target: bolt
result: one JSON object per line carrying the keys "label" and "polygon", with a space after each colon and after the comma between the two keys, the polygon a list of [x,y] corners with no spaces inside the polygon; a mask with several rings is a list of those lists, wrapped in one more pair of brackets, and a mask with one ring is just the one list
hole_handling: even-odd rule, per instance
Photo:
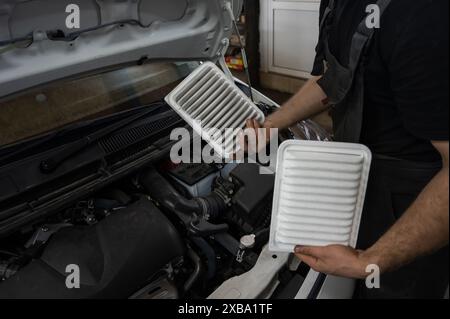
{"label": "bolt", "polygon": [[36,102],[41,103],[43,103],[47,101],[47,96],[45,94],[41,93],[39,94],[37,94],[35,98],[36,100]]}
{"label": "bolt", "polygon": [[39,41],[41,41],[45,39],[46,37],[46,33],[42,31],[39,30],[35,32],[34,36],[34,40]]}

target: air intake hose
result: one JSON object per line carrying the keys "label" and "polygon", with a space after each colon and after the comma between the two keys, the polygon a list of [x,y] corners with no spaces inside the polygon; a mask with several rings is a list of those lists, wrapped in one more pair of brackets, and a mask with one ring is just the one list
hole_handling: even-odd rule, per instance
{"label": "air intake hose", "polygon": [[184,198],[155,168],[151,168],[141,175],[141,183],[152,198],[160,203],[165,208],[171,211],[182,213],[187,215],[191,215],[195,214],[208,220],[216,217],[221,213],[225,211],[227,207],[224,199],[216,193],[213,193],[206,197],[201,197],[190,199]]}

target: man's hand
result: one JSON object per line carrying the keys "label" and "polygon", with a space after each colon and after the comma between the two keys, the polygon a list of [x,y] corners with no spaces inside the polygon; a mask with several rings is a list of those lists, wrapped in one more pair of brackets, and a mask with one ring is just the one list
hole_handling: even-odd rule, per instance
{"label": "man's hand", "polygon": [[241,148],[247,152],[252,154],[257,153],[264,149],[271,140],[272,135],[277,134],[277,131],[271,129],[275,128],[271,124],[270,120],[266,120],[266,121],[262,126],[258,121],[254,119],[248,119],[246,122],[246,126],[247,134],[250,133],[255,134],[251,139],[249,135],[250,143],[243,135],[240,139]]}
{"label": "man's hand", "polygon": [[295,252],[297,257],[308,265],[317,272],[348,278],[363,279],[367,277],[366,269],[368,265],[374,263],[369,261],[369,259],[362,251],[358,251],[349,247],[338,245],[334,245],[326,247],[306,247],[300,246],[296,247]]}
{"label": "man's hand", "polygon": [[241,159],[246,151],[250,153],[257,153],[265,148],[265,147],[277,131],[272,129],[276,129],[281,130],[286,129],[294,124],[307,119],[328,109],[329,105],[323,102],[328,98],[322,89],[317,83],[321,76],[315,76],[306,82],[299,92],[296,94],[277,111],[269,116],[262,125],[253,119],[248,119],[246,125],[249,130],[256,134],[256,145],[249,145],[244,138],[239,139],[242,152],[235,154],[235,159]]}

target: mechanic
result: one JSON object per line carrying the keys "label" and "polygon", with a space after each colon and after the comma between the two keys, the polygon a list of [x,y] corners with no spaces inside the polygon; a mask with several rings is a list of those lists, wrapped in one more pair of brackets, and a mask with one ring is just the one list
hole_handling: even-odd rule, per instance
{"label": "mechanic", "polygon": [[[373,264],[378,265],[382,273],[380,289],[368,289],[360,279],[355,298],[443,298],[448,285],[449,200],[448,135],[449,79],[449,51],[448,0],[322,0],[321,7],[320,37],[312,77],[300,91],[277,112],[268,118],[261,127],[283,129],[326,110],[331,106],[335,140],[342,142],[362,143],[370,147],[374,157],[360,232],[358,250],[340,246],[318,247],[296,247],[296,255],[318,272],[358,279],[367,278],[366,266]],[[370,28],[366,22],[368,15],[365,8],[376,3],[381,12],[380,29]],[[261,128],[255,120],[248,120],[247,127],[255,129]],[[260,145],[267,143],[269,134],[258,135]]]}

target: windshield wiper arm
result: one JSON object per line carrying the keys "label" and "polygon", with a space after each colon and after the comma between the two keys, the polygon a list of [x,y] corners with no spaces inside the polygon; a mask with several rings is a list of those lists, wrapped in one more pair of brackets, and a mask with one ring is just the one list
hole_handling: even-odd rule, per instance
{"label": "windshield wiper arm", "polygon": [[45,174],[49,174],[55,171],[65,161],[99,140],[109,135],[122,128],[127,126],[136,121],[148,115],[157,111],[162,107],[166,105],[162,102],[160,105],[152,106],[151,110],[147,110],[136,115],[125,119],[107,127],[83,138],[71,144],[70,147],[63,149],[59,152],[51,157],[41,161],[40,166],[41,172]]}

